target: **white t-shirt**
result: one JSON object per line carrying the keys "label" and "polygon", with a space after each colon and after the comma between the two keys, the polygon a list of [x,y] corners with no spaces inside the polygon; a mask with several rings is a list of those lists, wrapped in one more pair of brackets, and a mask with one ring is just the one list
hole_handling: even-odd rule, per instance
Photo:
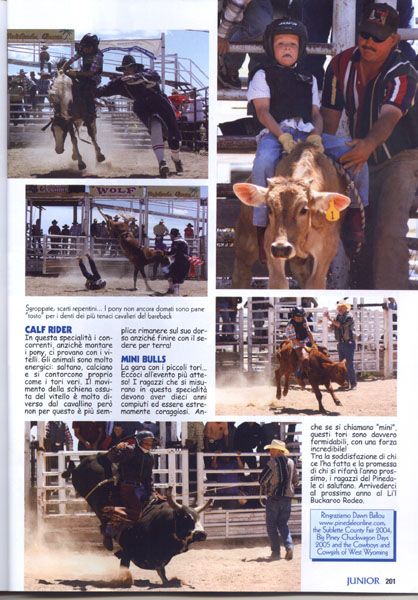
{"label": "white t-shirt", "polygon": [[[259,69],[251,80],[248,88],[247,97],[248,101],[251,101],[255,99],[267,98],[271,98],[270,89],[266,81],[265,70]],[[303,132],[309,132],[314,129],[314,125],[310,122],[305,123],[302,118],[292,118],[284,120],[279,123],[280,126],[288,126]],[[319,107],[320,103],[317,80],[313,75],[312,94],[312,105]]]}

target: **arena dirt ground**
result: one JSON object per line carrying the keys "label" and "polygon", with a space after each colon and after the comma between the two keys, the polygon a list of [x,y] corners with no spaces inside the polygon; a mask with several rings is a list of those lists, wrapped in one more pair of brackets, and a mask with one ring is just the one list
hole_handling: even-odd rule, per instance
{"label": "arena dirt ground", "polygon": [[[88,290],[84,287],[82,275],[71,274],[62,274],[56,277],[46,276],[26,276],[26,296],[78,296],[82,297],[89,296],[127,296],[131,297],[148,296],[159,296],[164,295],[168,288],[168,284],[166,280],[161,280],[149,281],[149,285],[153,289],[155,293],[147,291],[143,280],[138,277],[137,286],[138,290],[133,290],[133,278],[132,273],[119,278],[116,274],[108,275],[101,273],[107,284],[105,289],[94,291]],[[180,296],[207,296],[207,281],[186,280],[180,287]]]}
{"label": "arena dirt ground", "polygon": [[[180,592],[300,592],[300,566],[301,546],[296,542],[293,561],[280,560],[272,562],[267,560],[270,554],[267,538],[263,540],[214,540],[193,545],[188,552],[174,557],[166,567],[166,574],[169,579],[176,579],[181,581],[172,581],[170,586],[164,587],[156,571],[138,569],[134,566],[130,568],[135,583],[129,588],[129,592]],[[32,547],[26,554],[25,591],[38,592],[111,592],[126,591],[117,580],[118,568],[118,560],[111,554],[105,554],[101,551],[72,552],[68,550],[52,550]]]}
{"label": "arena dirt ground", "polygon": [[[317,401],[309,385],[303,390],[297,385],[291,386],[287,396],[277,401],[275,400],[276,388],[271,385],[251,385],[241,379],[237,378],[233,384],[234,377],[230,375],[223,380],[218,377],[216,393],[216,415],[297,415],[320,416]],[[341,402],[343,406],[336,406],[329,393],[324,390],[322,402],[329,416],[396,416],[397,412],[396,401],[396,379],[377,379],[365,381],[359,381],[356,390],[336,392],[337,397]],[[339,388],[335,383],[333,389]]]}
{"label": "arena dirt ground", "polygon": [[[79,142],[79,148],[87,168],[82,171],[78,170],[77,163],[71,159],[71,144],[66,140],[65,150],[62,155],[56,154],[54,148],[52,134],[46,132],[45,137],[35,136],[32,146],[8,149],[8,176],[14,178],[159,178],[158,165],[152,149],[120,148],[112,148],[110,143],[98,138],[102,150],[106,157],[105,161],[97,164],[93,147]],[[180,154],[184,169],[182,174],[176,175],[173,163],[168,148],[166,148],[166,160],[171,172],[169,177],[177,180],[207,178],[208,172],[208,155],[184,151]]]}

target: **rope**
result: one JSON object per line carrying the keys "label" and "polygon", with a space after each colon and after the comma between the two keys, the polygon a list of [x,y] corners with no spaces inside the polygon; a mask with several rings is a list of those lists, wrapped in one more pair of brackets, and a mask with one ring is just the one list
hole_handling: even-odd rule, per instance
{"label": "rope", "polygon": [[[333,165],[339,175],[343,177],[345,181],[346,185],[346,192],[349,197],[352,194],[354,200],[360,210],[361,220],[361,226],[364,233],[365,229],[365,212],[363,204],[357,188],[348,170],[341,164],[332,158],[324,154]],[[357,255],[361,249],[362,243],[358,242],[355,249],[354,254]]]}
{"label": "rope", "polygon": [[112,477],[114,478],[107,479],[100,482],[90,490],[90,492],[85,496],[84,497],[86,501],[94,491],[106,484],[111,482],[114,484],[115,484],[116,478]]}

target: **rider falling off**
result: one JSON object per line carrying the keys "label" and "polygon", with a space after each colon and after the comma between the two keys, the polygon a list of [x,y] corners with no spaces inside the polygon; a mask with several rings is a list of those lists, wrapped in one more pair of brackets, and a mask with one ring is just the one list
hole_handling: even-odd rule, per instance
{"label": "rider falling off", "polygon": [[300,379],[302,376],[302,370],[304,362],[308,360],[309,354],[305,348],[306,344],[311,346],[315,344],[313,336],[306,319],[306,314],[304,309],[299,307],[294,307],[290,313],[290,319],[287,325],[285,332],[286,339],[290,341],[299,359],[299,365],[296,374]]}

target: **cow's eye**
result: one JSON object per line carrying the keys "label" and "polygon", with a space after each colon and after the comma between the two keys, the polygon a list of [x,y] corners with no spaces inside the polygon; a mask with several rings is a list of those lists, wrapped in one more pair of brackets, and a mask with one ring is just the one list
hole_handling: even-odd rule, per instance
{"label": "cow's eye", "polygon": [[303,216],[304,215],[305,215],[309,212],[309,208],[307,206],[303,206],[300,210],[300,213],[299,214]]}

